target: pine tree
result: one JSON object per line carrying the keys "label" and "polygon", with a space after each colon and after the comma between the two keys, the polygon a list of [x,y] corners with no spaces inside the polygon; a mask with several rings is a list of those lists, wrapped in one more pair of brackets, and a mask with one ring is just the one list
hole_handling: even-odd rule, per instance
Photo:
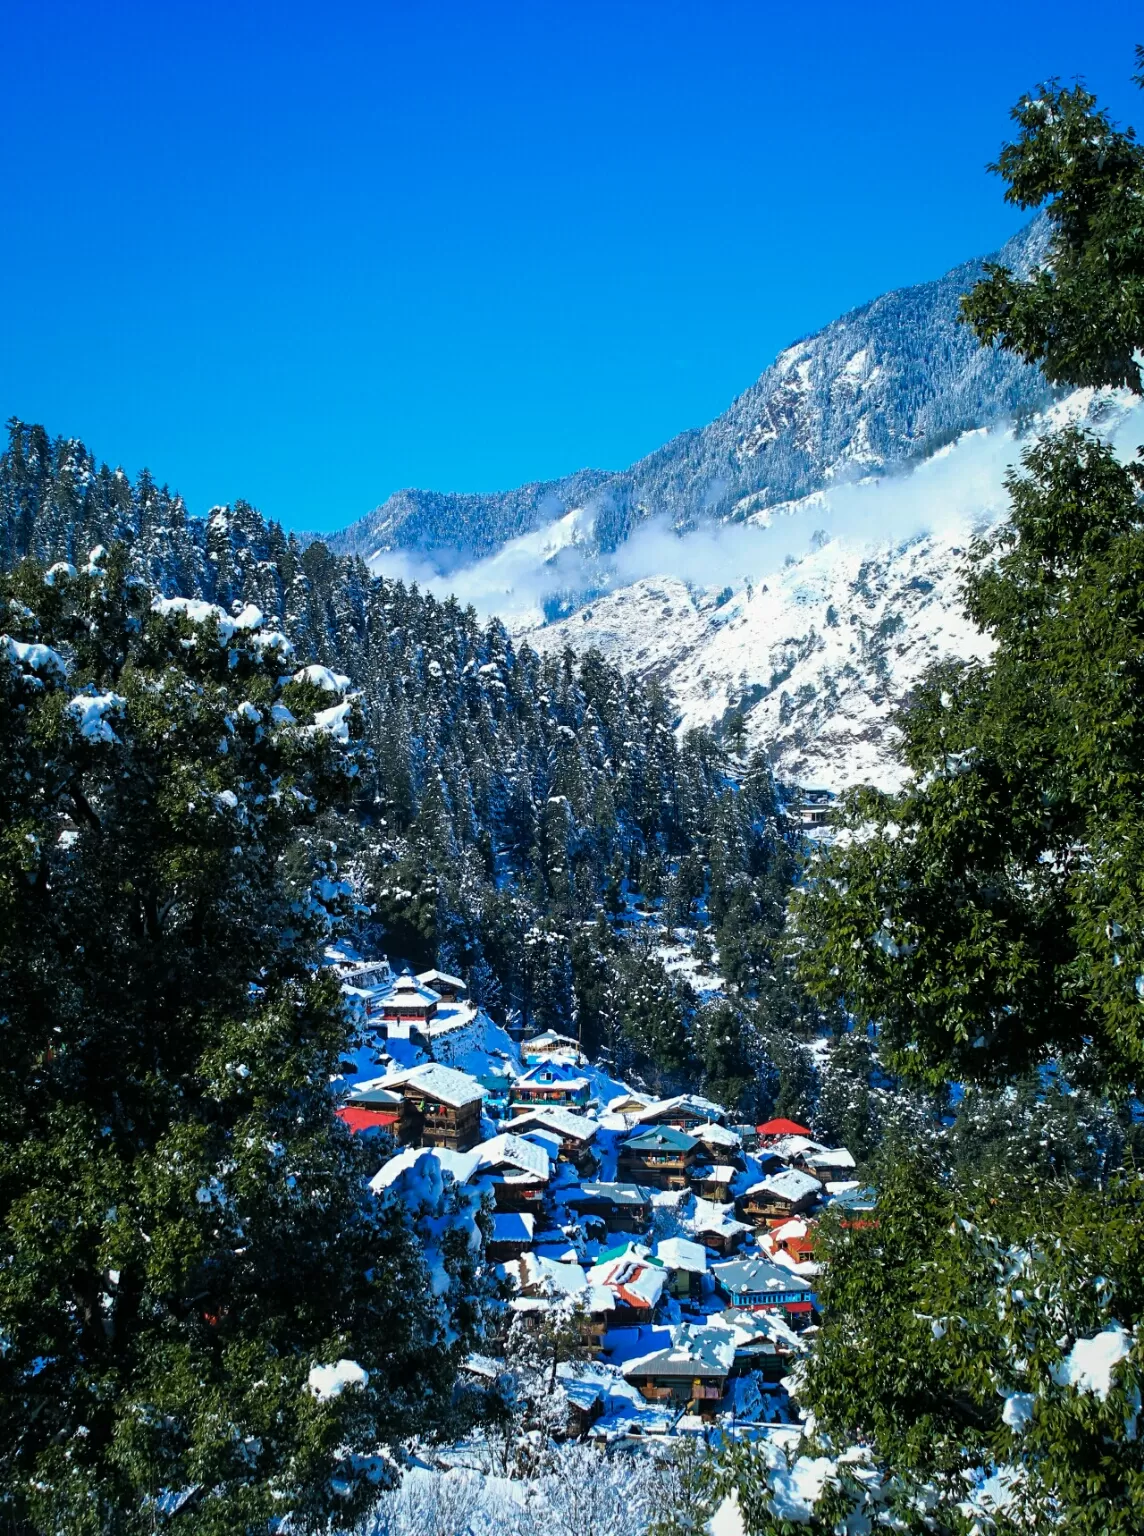
{"label": "pine tree", "polygon": [[[17,1530],[117,1534],[152,1530],[160,1497],[182,1500],[171,1527],[229,1534],[290,1513],[298,1529],[323,1529],[370,1498],[361,1453],[430,1423],[452,1377],[451,1319],[432,1299],[419,1247],[400,1206],[373,1199],[364,1181],[372,1169],[335,1117],[329,1084],[349,1034],[335,986],[315,971],[314,958],[339,898],[338,874],[311,830],[324,805],[343,802],[354,784],[356,709],[309,683],[283,682],[283,644],[217,610],[156,612],[116,551],[76,578],[23,567],[0,595],[0,975],[4,1000],[0,1080],[0,1501]],[[326,1393],[310,1371],[345,1359],[362,1365],[339,1396]]]}

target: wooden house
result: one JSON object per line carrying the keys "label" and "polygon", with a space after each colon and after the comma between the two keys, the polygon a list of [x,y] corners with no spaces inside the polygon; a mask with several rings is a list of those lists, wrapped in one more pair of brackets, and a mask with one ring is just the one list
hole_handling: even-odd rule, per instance
{"label": "wooden house", "polygon": [[568,1191],[563,1197],[568,1207],[580,1217],[596,1217],[603,1221],[609,1233],[644,1232],[651,1220],[651,1192],[634,1184],[614,1182],[586,1182],[579,1187]]}
{"label": "wooden house", "polygon": [[590,1082],[575,1065],[553,1060],[538,1063],[514,1083],[511,1090],[511,1114],[515,1117],[543,1108],[562,1107],[573,1109],[587,1105],[590,1094]]}
{"label": "wooden house", "polygon": [[632,1115],[633,1124],[642,1127],[667,1126],[690,1134],[696,1126],[722,1122],[727,1117],[723,1107],[698,1095],[683,1094],[664,1100],[654,1101]]}
{"label": "wooden house", "polygon": [[622,1367],[624,1377],[636,1387],[645,1399],[677,1405],[681,1410],[688,1408],[705,1417],[713,1417],[723,1406],[728,1378],[734,1359],[734,1342],[728,1330],[683,1325],[677,1329],[672,1346],[631,1361]]}
{"label": "wooden house", "polygon": [[597,1121],[558,1106],[552,1108],[530,1111],[513,1119],[513,1130],[518,1135],[534,1129],[551,1133],[559,1139],[559,1159],[574,1166],[581,1175],[590,1176],[598,1168],[599,1160],[594,1144],[599,1127]]}
{"label": "wooden house", "polygon": [[529,1065],[535,1065],[545,1060],[556,1059],[583,1065],[586,1060],[581,1050],[578,1039],[549,1030],[523,1041],[521,1047],[521,1052],[524,1062]]}
{"label": "wooden house", "polygon": [[461,979],[438,970],[432,969],[417,975],[416,980],[421,987],[435,992],[440,999],[455,1002],[461,1001],[467,998],[468,988]]}
{"label": "wooden house", "polygon": [[822,1184],[811,1175],[795,1169],[788,1169],[760,1180],[749,1188],[736,1202],[737,1213],[740,1218],[755,1225],[767,1225],[776,1218],[785,1219],[805,1212],[816,1204],[823,1190]]}
{"label": "wooden house", "polygon": [[493,1263],[508,1263],[521,1257],[524,1252],[532,1247],[535,1234],[535,1222],[532,1214],[517,1212],[495,1212],[492,1217],[492,1233],[486,1246],[486,1257]]}
{"label": "wooden house", "polygon": [[707,1257],[705,1248],[701,1243],[678,1237],[661,1240],[656,1246],[656,1256],[669,1272],[669,1288],[678,1297],[699,1300],[703,1290],[703,1278],[707,1271]]}
{"label": "wooden house", "polygon": [[434,990],[423,985],[411,975],[406,974],[399,977],[381,1000],[381,1013],[383,1021],[388,1024],[425,1025],[435,1018],[442,996]]}
{"label": "wooden house", "polygon": [[608,1290],[613,1297],[612,1328],[646,1326],[652,1323],[658,1311],[668,1280],[667,1270],[659,1261],[651,1258],[646,1249],[627,1244],[619,1250],[603,1255],[587,1274],[587,1285]]}
{"label": "wooden house", "polygon": [[371,1131],[382,1131],[397,1137],[399,1133],[399,1124],[404,1101],[402,1095],[394,1090],[374,1086],[355,1093],[335,1112],[353,1133],[358,1134]]}
{"label": "wooden house", "polygon": [[817,1298],[813,1280],[796,1274],[790,1270],[762,1259],[742,1258],[715,1265],[712,1271],[716,1286],[731,1307],[749,1310],[781,1311],[791,1318],[803,1322],[810,1321]]}
{"label": "wooden house", "polygon": [[365,1087],[381,1087],[400,1094],[402,1102],[398,1124],[398,1139],[403,1145],[445,1147],[455,1151],[466,1151],[474,1147],[480,1139],[482,1091],[475,1079],[464,1073],[436,1063],[427,1063],[386,1077]]}
{"label": "wooden house", "polygon": [[619,1149],[617,1164],[617,1179],[663,1190],[687,1188],[699,1154],[700,1142],[669,1125],[651,1125],[626,1139]]}
{"label": "wooden house", "polygon": [[479,1159],[475,1177],[484,1177],[491,1184],[495,1209],[504,1212],[528,1212],[534,1215],[541,1214],[548,1189],[550,1169],[548,1156],[541,1147],[516,1135],[505,1133],[481,1144],[474,1149]]}

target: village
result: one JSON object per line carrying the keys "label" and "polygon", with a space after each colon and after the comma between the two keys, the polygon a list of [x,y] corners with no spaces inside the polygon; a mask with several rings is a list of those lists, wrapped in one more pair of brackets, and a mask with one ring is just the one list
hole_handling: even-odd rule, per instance
{"label": "village", "polygon": [[487,1385],[507,1375],[523,1340],[547,1376],[545,1430],[555,1438],[613,1441],[790,1423],[798,1415],[785,1386],[813,1339],[819,1316],[813,1235],[821,1212],[835,1206],[846,1223],[868,1220],[876,1197],[858,1181],[851,1152],[816,1141],[807,1127],[782,1118],[757,1125],[734,1124],[724,1106],[690,1092],[661,1098],[621,1083],[587,1060],[573,1037],[550,1031],[516,1039],[469,1001],[464,981],[438,971],[395,975],[386,961],[363,960],[343,946],[326,955],[363,1024],[357,1070],[341,1090],[339,1116],[355,1135],[378,1140],[379,1167],[371,1185],[415,1200],[417,1190],[451,1188],[460,1207],[481,1213],[482,1243],[504,1297],[503,1326],[488,1353],[469,1358],[463,1371]]}

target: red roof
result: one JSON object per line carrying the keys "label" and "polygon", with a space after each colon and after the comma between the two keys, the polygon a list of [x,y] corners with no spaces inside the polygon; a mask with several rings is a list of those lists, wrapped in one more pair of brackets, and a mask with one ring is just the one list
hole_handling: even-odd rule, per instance
{"label": "red roof", "polygon": [[382,1110],[361,1106],[344,1106],[337,1109],[336,1113],[354,1134],[365,1130],[381,1128],[385,1129],[397,1124],[399,1117],[398,1110]]}
{"label": "red roof", "polygon": [[811,1135],[809,1129],[788,1119],[779,1118],[768,1121],[755,1127],[759,1136]]}

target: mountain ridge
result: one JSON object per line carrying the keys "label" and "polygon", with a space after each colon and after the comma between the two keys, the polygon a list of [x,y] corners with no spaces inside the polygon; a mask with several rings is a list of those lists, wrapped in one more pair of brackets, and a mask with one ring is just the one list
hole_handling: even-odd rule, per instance
{"label": "mountain ridge", "polygon": [[597,552],[613,553],[642,522],[662,515],[680,533],[710,521],[734,521],[801,498],[841,477],[889,469],[926,456],[967,430],[1031,413],[1046,406],[1053,393],[1038,370],[997,349],[982,348],[957,318],[958,298],[983,274],[986,259],[1026,272],[1043,257],[1049,234],[1048,220],[1041,214],[990,258],[970,259],[935,279],[879,295],[790,345],[711,423],[682,432],[623,471],[581,469],[568,476],[494,493],[445,493],[408,488],[396,492],[374,511],[323,540],[333,551],[383,563],[386,554],[412,553],[442,575],[497,551],[582,506],[592,511],[590,543]]}

